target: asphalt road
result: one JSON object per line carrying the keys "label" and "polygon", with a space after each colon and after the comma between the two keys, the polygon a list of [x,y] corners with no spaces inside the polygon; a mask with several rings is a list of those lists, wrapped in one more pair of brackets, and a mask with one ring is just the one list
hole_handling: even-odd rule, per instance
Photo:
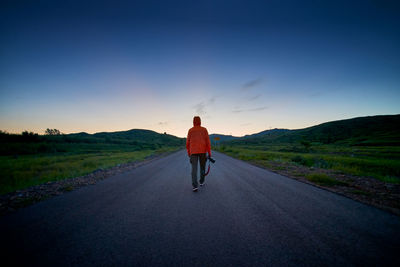
{"label": "asphalt road", "polygon": [[282,176],[215,152],[214,157],[217,161],[206,180],[206,185],[196,193],[192,193],[189,160],[184,151],[180,151],[128,172],[104,180],[93,186],[88,186],[39,203],[0,218],[1,256],[3,264],[7,259],[16,264],[25,264],[31,266],[108,265],[121,266],[386,266],[400,264],[400,218],[394,215],[335,194]]}

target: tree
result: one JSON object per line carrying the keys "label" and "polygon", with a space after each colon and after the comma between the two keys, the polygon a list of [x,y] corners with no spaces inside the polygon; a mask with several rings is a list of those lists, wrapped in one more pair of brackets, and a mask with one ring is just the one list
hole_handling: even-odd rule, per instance
{"label": "tree", "polygon": [[37,141],[39,138],[38,134],[33,132],[23,131],[21,135],[22,135],[22,139],[23,141],[32,142]]}
{"label": "tree", "polygon": [[46,135],[61,135],[61,132],[57,129],[51,129],[47,128],[45,132]]}

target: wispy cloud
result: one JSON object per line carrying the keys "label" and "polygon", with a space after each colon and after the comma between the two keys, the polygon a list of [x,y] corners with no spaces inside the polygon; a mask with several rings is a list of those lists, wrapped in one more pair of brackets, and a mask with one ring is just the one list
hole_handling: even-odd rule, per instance
{"label": "wispy cloud", "polygon": [[245,100],[249,101],[253,101],[261,97],[263,95],[259,94],[257,95],[256,95],[245,98]]}
{"label": "wispy cloud", "polygon": [[247,112],[251,112],[260,111],[268,109],[268,106],[262,106],[264,107],[259,107],[247,109],[235,109],[231,112],[236,113]]}
{"label": "wispy cloud", "polygon": [[253,88],[259,85],[263,82],[263,79],[262,78],[258,78],[253,80],[252,80],[242,85],[241,89],[244,90],[248,90]]}
{"label": "wispy cloud", "polygon": [[264,107],[261,107],[249,109],[246,111],[259,111],[268,109],[268,107],[266,106],[262,106]]}
{"label": "wispy cloud", "polygon": [[168,122],[158,122],[158,125],[164,126],[168,125]]}
{"label": "wispy cloud", "polygon": [[196,114],[200,115],[204,115],[208,112],[205,111],[207,110],[209,106],[214,104],[216,100],[216,98],[215,96],[210,98],[206,101],[202,101],[193,106],[193,107],[195,110]]}
{"label": "wispy cloud", "polygon": [[205,110],[206,104],[203,102],[201,102],[195,105],[194,106],[194,107],[196,114],[200,115],[204,115],[205,114]]}

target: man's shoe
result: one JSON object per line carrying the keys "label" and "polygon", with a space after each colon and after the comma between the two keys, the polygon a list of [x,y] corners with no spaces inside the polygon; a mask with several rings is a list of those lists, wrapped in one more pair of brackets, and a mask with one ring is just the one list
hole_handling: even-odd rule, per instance
{"label": "man's shoe", "polygon": [[193,188],[193,192],[197,192],[198,190],[197,186],[196,188]]}
{"label": "man's shoe", "polygon": [[204,183],[200,183],[200,186],[204,186]]}

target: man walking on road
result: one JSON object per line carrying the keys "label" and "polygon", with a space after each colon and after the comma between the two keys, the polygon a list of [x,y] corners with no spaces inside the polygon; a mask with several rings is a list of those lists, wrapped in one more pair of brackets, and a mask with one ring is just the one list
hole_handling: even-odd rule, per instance
{"label": "man walking on road", "polygon": [[199,116],[195,116],[193,119],[193,126],[188,132],[186,144],[187,153],[190,158],[190,162],[192,166],[192,182],[193,190],[195,193],[198,189],[197,170],[198,162],[200,162],[200,186],[203,186],[205,181],[206,152],[208,152],[208,156],[211,157],[211,148],[210,141],[207,129],[201,126],[201,120]]}

